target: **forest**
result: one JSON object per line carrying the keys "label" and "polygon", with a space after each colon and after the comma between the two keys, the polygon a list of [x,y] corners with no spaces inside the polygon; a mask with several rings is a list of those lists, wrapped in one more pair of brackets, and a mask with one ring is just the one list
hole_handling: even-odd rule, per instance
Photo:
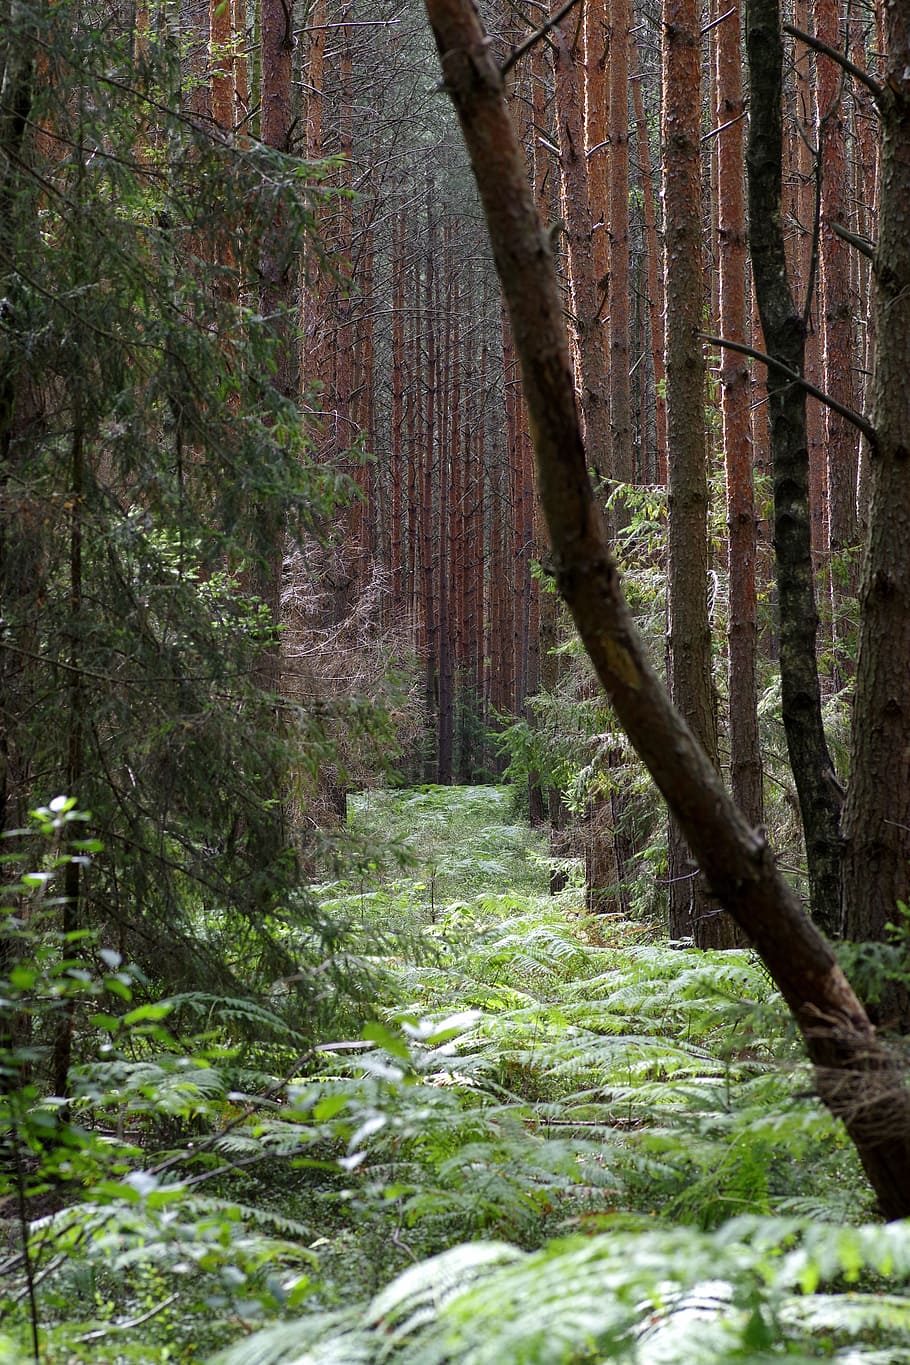
{"label": "forest", "polygon": [[0,0],[0,1365],[190,1365],[762,1365],[780,1359],[874,1365],[910,1363],[910,0]]}

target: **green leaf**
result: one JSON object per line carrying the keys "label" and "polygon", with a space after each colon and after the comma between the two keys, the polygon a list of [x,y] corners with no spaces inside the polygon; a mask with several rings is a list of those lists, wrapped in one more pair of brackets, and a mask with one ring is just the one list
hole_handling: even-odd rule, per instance
{"label": "green leaf", "polygon": [[410,1061],[410,1051],[401,1036],[393,1033],[382,1024],[377,1021],[371,1021],[364,1026],[361,1036],[366,1041],[374,1042],[391,1055],[405,1061]]}
{"label": "green leaf", "polygon": [[137,1007],[124,1016],[123,1022],[126,1027],[140,1022],[147,1021],[157,1022],[167,1017],[174,1007],[170,1001],[151,1003]]}
{"label": "green leaf", "polygon": [[332,1119],[351,1103],[351,1097],[343,1094],[324,1096],[315,1106],[313,1112],[314,1119],[318,1121],[326,1121]]}

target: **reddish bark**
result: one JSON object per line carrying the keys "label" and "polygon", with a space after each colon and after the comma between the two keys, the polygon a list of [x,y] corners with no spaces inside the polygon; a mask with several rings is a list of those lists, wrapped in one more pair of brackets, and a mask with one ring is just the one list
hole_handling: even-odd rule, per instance
{"label": "reddish bark", "polygon": [[633,476],[631,421],[630,356],[629,156],[629,46],[632,15],[630,0],[612,0],[610,8],[611,23],[609,45],[609,223],[610,245],[609,320],[609,370],[612,477],[620,482],[632,482]]}
{"label": "reddish bark", "polygon": [[[728,533],[729,609],[728,642],[730,758],[732,795],[751,824],[758,826],[763,822],[762,768],[758,729],[756,671],[757,630],[756,607],[756,525],[752,473],[752,451],[749,410],[750,378],[747,359],[727,349],[720,355],[722,432],[726,474]],[[734,0],[727,17],[716,30],[717,91],[716,126],[725,130],[717,136],[719,196],[719,329],[722,337],[747,344],[748,320],[746,301],[746,236],[742,62],[740,38],[740,4]]]}
{"label": "reddish bark", "polygon": [[390,520],[390,555],[391,591],[393,619],[402,621],[407,610],[403,589],[402,546],[404,415],[404,276],[405,220],[403,212],[398,212],[393,235],[391,368],[390,463],[391,503]]}
{"label": "reddish bark", "polygon": [[609,413],[609,393],[600,317],[606,291],[598,288],[593,248],[594,220],[592,215],[580,92],[577,74],[577,54],[572,47],[577,21],[571,14],[553,34],[558,130],[563,187],[563,210],[568,244],[574,327],[580,362],[581,400],[588,449],[594,467],[602,477],[613,475]]}
{"label": "reddish bark", "polygon": [[233,26],[230,0],[210,0],[209,19],[210,106],[213,123],[222,134],[232,133],[234,125],[234,87]]}
{"label": "reddish bark", "polygon": [[650,328],[650,340],[655,393],[656,482],[665,484],[667,480],[667,437],[664,315],[665,308],[662,272],[660,266],[662,252],[657,229],[656,204],[648,128],[644,113],[637,47],[632,38],[630,79],[635,119],[639,173],[642,187],[645,252],[647,267],[647,303]]}
{"label": "reddish bark", "polygon": [[[611,267],[609,231],[611,160],[609,117],[610,85],[607,63],[611,40],[607,13],[596,4],[584,4],[584,127],[592,221],[592,244],[595,278],[601,291],[602,302],[599,316],[604,317],[608,282]],[[609,359],[609,339],[604,327],[605,356]]]}
{"label": "reddish bark", "polygon": [[[434,533],[436,529],[434,514],[435,468],[437,456],[436,441],[436,410],[438,375],[436,274],[436,234],[433,207],[435,195],[432,183],[428,182],[426,199],[427,233],[424,261],[424,307],[423,311],[425,362],[423,427],[421,445],[421,479],[420,524],[422,588],[422,616],[425,634],[424,658],[425,682],[425,707],[428,721],[433,722],[437,716],[438,694],[437,670],[439,639],[438,603],[438,569]],[[426,780],[434,780],[437,766],[427,752],[425,766]]]}
{"label": "reddish bark", "polygon": [[[663,135],[666,265],[666,360],[669,463],[668,532],[668,637],[671,696],[713,764],[717,761],[716,713],[711,668],[711,646],[707,604],[707,456],[704,407],[705,377],[700,331],[703,303],[700,135],[700,21],[697,0],[664,0],[664,104]],[[708,900],[677,823],[670,819],[670,938],[713,934],[717,912]]]}

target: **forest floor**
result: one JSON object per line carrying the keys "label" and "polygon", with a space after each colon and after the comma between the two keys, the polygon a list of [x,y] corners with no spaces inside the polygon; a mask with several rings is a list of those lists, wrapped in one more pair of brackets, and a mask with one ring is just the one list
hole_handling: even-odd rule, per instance
{"label": "forest floor", "polygon": [[[581,875],[553,897],[546,840],[517,813],[510,788],[427,788],[363,793],[349,802],[357,871],[312,890],[336,921],[350,925],[346,960],[368,972],[370,999],[346,1007],[349,1022],[276,1079],[289,1057],[262,1039],[241,1051],[160,1034],[135,1039],[135,1057],[119,1064],[114,1102],[122,1124],[144,1123],[164,1141],[171,1112],[177,1137],[156,1154],[147,1139],[56,1226],[36,1232],[43,1358],[49,1362],[202,1362],[226,1345],[221,1365],[382,1365],[393,1346],[396,1365],[569,1365],[606,1358],[660,1365],[717,1365],[786,1355],[888,1365],[909,1359],[910,1228],[861,1225],[875,1215],[853,1149],[812,1094],[811,1079],[785,1009],[752,955],[670,950],[653,924],[587,916]],[[25,1296],[10,1280],[11,1331],[26,1341]],[[18,1344],[0,1337],[0,1365],[19,1364]]]}
{"label": "forest floor", "polygon": [[[582,868],[559,895],[548,894],[550,863],[545,838],[515,812],[515,792],[503,787],[430,788],[366,793],[351,802],[350,825],[365,845],[389,850],[357,880],[321,888],[335,914],[355,904],[365,932],[379,932],[394,949],[384,961],[385,991],[363,1036],[375,1049],[360,1061],[374,1086],[348,1147],[358,1178],[347,1184],[343,1217],[324,1219],[320,1268],[339,1315],[309,1319],[307,1361],[384,1361],[392,1332],[400,1361],[566,1362],[602,1358],[694,1365],[799,1353],[858,1360],[898,1362],[910,1304],[869,1310],[869,1296],[853,1322],[844,1308],[793,1308],[794,1276],[805,1272],[800,1290],[862,1274],[845,1266],[865,1256],[848,1237],[836,1251],[831,1234],[873,1212],[850,1144],[818,1103],[786,1011],[752,954],[670,950],[654,924],[592,917],[585,912]],[[264,1357],[301,1337],[287,1326],[265,1339]],[[782,1255],[798,1236],[806,1252],[798,1270]],[[862,1335],[886,1353],[853,1351]],[[245,1365],[250,1355],[238,1346],[228,1365]]]}

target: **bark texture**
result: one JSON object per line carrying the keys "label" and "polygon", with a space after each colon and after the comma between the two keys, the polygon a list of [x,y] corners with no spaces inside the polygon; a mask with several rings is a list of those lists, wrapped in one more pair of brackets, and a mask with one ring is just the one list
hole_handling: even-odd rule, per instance
{"label": "bark texture", "polygon": [[[805,393],[770,366],[767,379],[774,495],[774,542],[777,564],[780,617],[780,660],[783,719],[805,834],[812,916],[826,932],[837,933],[840,926],[840,847],[838,831],[841,797],[823,728],[816,651],[818,621],[813,570]],[[746,26],[751,92],[749,145],[747,154],[750,243],[756,294],[767,353],[795,372],[804,373],[805,322],[793,299],[786,265],[781,209],[782,160],[781,81],[783,53],[777,0],[747,0]]]}
{"label": "bark texture", "polygon": [[615,476],[611,441],[608,382],[601,319],[606,290],[598,290],[593,246],[594,230],[581,103],[576,64],[577,55],[571,46],[577,20],[570,14],[553,33],[555,80],[559,143],[564,195],[563,206],[568,244],[574,315],[582,385],[582,405],[588,449],[593,467],[602,478]]}
{"label": "bark texture", "polygon": [[846,932],[851,938],[883,940],[886,924],[896,918],[898,901],[910,903],[910,670],[910,386],[907,381],[907,358],[910,353],[910,6],[905,0],[884,5],[886,64],[880,110],[882,131],[879,235],[875,261],[874,319],[876,350],[873,389],[873,418],[878,441],[871,455],[870,529],[861,595],[862,610],[855,700],[851,784],[844,815]]}
{"label": "bark texture", "polygon": [[[848,227],[849,208],[843,74],[831,59],[821,55],[817,57],[817,145],[820,162],[820,280],[822,288],[821,326],[825,391],[853,410],[858,407],[853,371],[853,328],[851,318],[850,247],[835,231],[836,226]],[[824,414],[830,549],[835,555],[854,545],[856,538],[856,494],[859,433],[844,417],[828,408]],[[816,35],[835,49],[842,46],[839,29],[837,0],[816,0]],[[835,609],[840,595],[836,573],[832,583]],[[855,583],[845,582],[847,590],[855,594]]]}
{"label": "bark texture", "polygon": [[[264,241],[260,262],[260,307],[264,316],[272,317],[276,338],[274,386],[284,398],[295,402],[299,391],[299,363],[291,316],[294,297],[289,244],[285,216],[277,210]],[[282,0],[262,0],[260,15],[261,60],[260,81],[260,137],[265,144],[286,153],[288,144],[292,122],[292,69],[293,35]],[[255,567],[251,587],[267,606],[276,626],[280,618],[280,599],[285,527],[283,516],[266,506],[261,513],[260,535],[269,548]],[[264,652],[257,670],[260,683],[266,691],[277,691],[280,678],[280,651],[277,646]],[[213,5],[213,12],[229,11],[228,4]]]}
{"label": "bark texture", "polygon": [[910,1215],[910,1098],[899,1066],[880,1042],[826,942],[780,874],[762,833],[749,827],[649,665],[624,598],[591,485],[579,424],[560,296],[548,239],[536,211],[523,157],[504,99],[500,72],[471,0],[426,0],[447,86],[458,112],[480,193],[520,356],[542,500],[548,522],[559,585],[600,678],[623,725],[672,808],[717,895],[749,935],[789,1005],[805,1039],[822,1099],[846,1124],[887,1218]]}
{"label": "bark texture", "polygon": [[[668,442],[668,637],[671,696],[711,761],[717,762],[716,710],[711,668],[711,644],[708,612],[707,485],[707,445],[705,433],[705,376],[700,327],[704,301],[702,249],[700,136],[700,21],[697,0],[664,0],[664,109],[663,132],[665,222],[666,363]],[[669,922],[671,939],[693,936],[697,942],[712,943],[718,938],[717,908],[711,905],[677,825],[671,818],[669,849]]]}
{"label": "bark texture", "polygon": [[[729,604],[728,645],[730,768],[732,795],[750,823],[757,826],[763,822],[763,784],[757,708],[756,665],[757,637],[756,578],[757,529],[753,487],[750,417],[750,374],[746,358],[726,348],[721,353],[721,412],[727,495]],[[717,93],[716,124],[725,130],[717,138],[719,201],[719,324],[722,337],[744,343],[748,340],[743,100],[740,34],[741,5],[735,0],[716,32]]]}
{"label": "bark texture", "polygon": [[630,483],[633,477],[632,427],[630,377],[630,296],[629,181],[629,41],[632,19],[630,0],[613,0],[610,6],[611,26],[609,45],[609,231],[610,253],[609,294],[609,373],[613,479]]}

